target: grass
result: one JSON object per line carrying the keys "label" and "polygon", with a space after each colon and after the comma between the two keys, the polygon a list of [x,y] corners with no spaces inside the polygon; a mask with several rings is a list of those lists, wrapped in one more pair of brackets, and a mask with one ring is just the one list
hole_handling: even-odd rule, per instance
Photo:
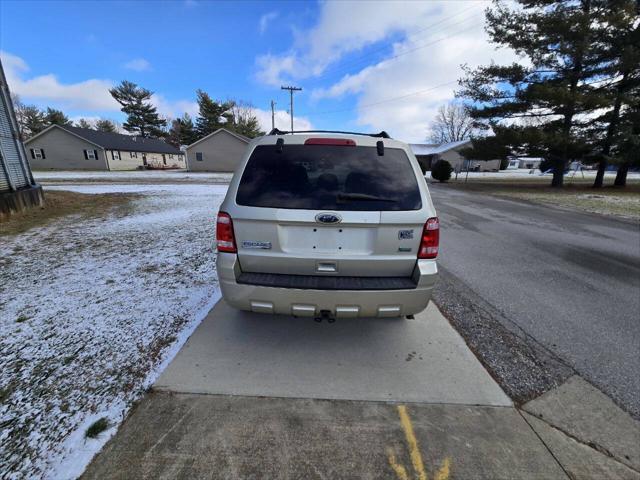
{"label": "grass", "polygon": [[115,209],[121,214],[126,214],[131,202],[138,195],[130,194],[111,193],[105,194],[85,194],[67,191],[45,190],[45,206],[33,208],[21,213],[14,214],[0,221],[0,236],[14,235],[22,233],[32,228],[46,225],[52,221],[65,216],[75,214],[85,217],[101,217]]}
{"label": "grass", "polygon": [[592,188],[592,181],[573,181],[560,189],[549,187],[550,180],[545,177],[543,183],[538,179],[512,179],[508,181],[500,179],[488,179],[452,182],[447,185],[457,189],[529,201],[535,203],[557,206],[562,208],[599,214],[634,220],[640,220],[640,182],[636,181],[628,182],[626,187],[618,187],[608,186],[598,189]]}
{"label": "grass", "polygon": [[102,417],[90,425],[87,429],[85,433],[85,438],[96,438],[104,431],[109,427],[109,423],[107,417]]}

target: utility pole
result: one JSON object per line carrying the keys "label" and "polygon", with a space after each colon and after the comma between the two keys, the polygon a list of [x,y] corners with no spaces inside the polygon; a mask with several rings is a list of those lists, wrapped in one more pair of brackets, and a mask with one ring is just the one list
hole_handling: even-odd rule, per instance
{"label": "utility pole", "polygon": [[293,123],[294,116],[293,109],[293,95],[294,91],[302,91],[302,88],[298,87],[290,86],[281,86],[282,91],[283,90],[288,90],[290,93],[290,112],[291,128],[291,132],[295,131],[294,130]]}
{"label": "utility pole", "polygon": [[272,130],[275,129],[275,109],[276,101],[275,103],[272,99],[271,102],[271,112],[272,126]]}

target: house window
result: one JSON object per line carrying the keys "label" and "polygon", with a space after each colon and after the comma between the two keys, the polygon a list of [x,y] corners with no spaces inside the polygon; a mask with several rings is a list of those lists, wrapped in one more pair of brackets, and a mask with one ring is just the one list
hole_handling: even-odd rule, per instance
{"label": "house window", "polygon": [[120,152],[118,151],[111,151],[111,155],[113,160],[120,160]]}
{"label": "house window", "polygon": [[203,161],[203,153],[201,152],[196,152],[196,161]]}
{"label": "house window", "polygon": [[169,158],[172,159],[174,158],[174,155],[173,154],[169,154]]}
{"label": "house window", "polygon": [[35,149],[30,149],[32,159],[38,159],[36,160],[46,159],[44,152],[44,150],[39,148],[33,148]]}
{"label": "house window", "polygon": [[84,150],[85,159],[90,160],[96,160],[98,159],[97,150],[91,150],[85,149],[87,150]]}
{"label": "house window", "polygon": [[137,158],[137,152],[130,152],[130,157],[133,158]]}

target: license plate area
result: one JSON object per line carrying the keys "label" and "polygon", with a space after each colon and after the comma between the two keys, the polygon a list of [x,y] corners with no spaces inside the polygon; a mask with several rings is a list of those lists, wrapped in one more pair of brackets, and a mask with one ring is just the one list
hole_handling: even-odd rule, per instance
{"label": "license plate area", "polygon": [[305,226],[279,226],[279,238],[283,252],[292,253],[305,253],[334,254],[338,253],[349,254],[370,254],[374,251],[375,229],[364,227],[337,227]]}

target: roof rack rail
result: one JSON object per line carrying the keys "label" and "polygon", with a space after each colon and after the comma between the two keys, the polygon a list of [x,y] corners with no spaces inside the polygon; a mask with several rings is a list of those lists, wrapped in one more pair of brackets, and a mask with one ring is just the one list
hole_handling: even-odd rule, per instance
{"label": "roof rack rail", "polygon": [[288,134],[309,133],[333,133],[342,134],[357,135],[374,137],[379,138],[384,138],[391,139],[387,132],[383,131],[376,133],[369,133],[353,132],[343,131],[321,130],[315,130],[293,131],[282,131],[274,127],[267,135],[284,135]]}

